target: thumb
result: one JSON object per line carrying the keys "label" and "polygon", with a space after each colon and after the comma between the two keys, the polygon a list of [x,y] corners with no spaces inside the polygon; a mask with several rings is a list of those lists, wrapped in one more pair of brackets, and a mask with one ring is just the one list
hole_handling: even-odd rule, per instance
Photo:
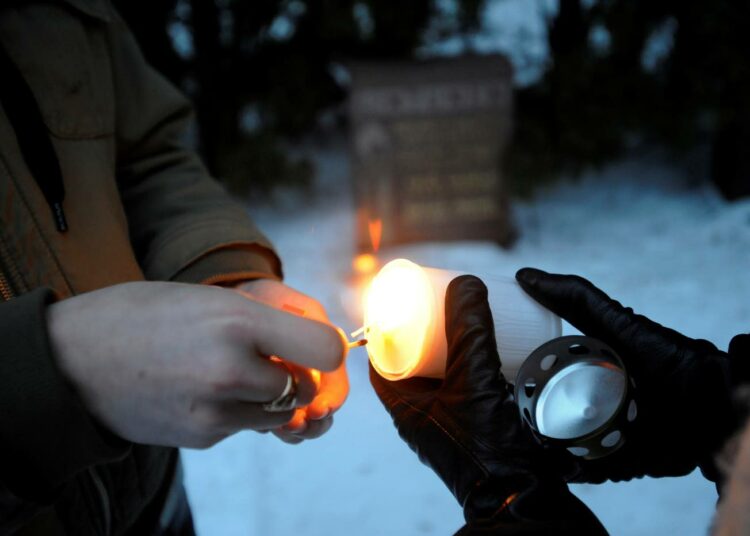
{"label": "thumb", "polygon": [[446,295],[445,311],[448,352],[446,367],[445,388],[456,387],[463,391],[484,389],[498,381],[500,369],[500,360],[497,351],[492,315],[487,298],[487,288],[481,280],[474,276],[460,276],[449,284]]}
{"label": "thumb", "polygon": [[516,273],[516,279],[525,292],[542,305],[569,322],[583,333],[594,335],[594,331],[600,334],[605,329],[610,329],[604,325],[619,324],[625,322],[628,311],[587,280],[579,276],[569,275],[552,274],[533,268],[523,268]]}
{"label": "thumb", "polygon": [[728,350],[732,372],[732,380],[737,385],[750,382],[750,334],[741,334],[734,337],[730,342]]}
{"label": "thumb", "polygon": [[583,333],[609,343],[618,351],[633,351],[645,347],[652,348],[676,347],[677,345],[692,346],[694,341],[641,315],[635,314],[631,308],[625,307],[581,276],[552,274],[533,268],[523,268],[517,272],[516,278],[523,290],[539,303],[567,321]]}
{"label": "thumb", "polygon": [[[244,319],[234,331],[245,344],[255,349],[256,353],[265,356],[277,356],[285,361],[304,367],[317,369],[321,371],[332,371],[341,366],[348,350],[341,330],[328,323],[306,318],[257,302],[240,297]],[[238,294],[232,292],[232,296],[239,298]]]}

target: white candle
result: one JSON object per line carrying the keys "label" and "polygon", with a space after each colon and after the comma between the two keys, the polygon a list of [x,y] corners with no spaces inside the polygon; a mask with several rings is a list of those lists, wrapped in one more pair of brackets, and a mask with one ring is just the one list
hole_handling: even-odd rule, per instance
{"label": "white candle", "polygon": [[[444,377],[447,354],[444,307],[446,289],[451,280],[465,273],[422,267],[405,259],[397,259],[384,266],[373,280],[365,296],[365,336],[368,340],[367,349],[372,364],[376,371],[386,379],[397,380],[416,376],[439,378]],[[490,275],[477,274],[488,287],[488,297],[494,320],[497,346],[505,376],[512,383],[522,363],[534,349],[546,341],[561,336],[561,319],[542,307],[525,294],[513,278]]]}

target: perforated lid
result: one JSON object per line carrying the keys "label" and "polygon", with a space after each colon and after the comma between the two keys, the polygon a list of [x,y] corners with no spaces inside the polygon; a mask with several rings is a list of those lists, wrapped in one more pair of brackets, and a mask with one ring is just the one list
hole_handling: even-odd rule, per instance
{"label": "perforated lid", "polygon": [[622,370],[606,362],[592,360],[574,363],[561,369],[547,382],[539,396],[536,406],[536,423],[538,431],[545,436],[558,439],[570,439],[584,436],[595,431],[607,423],[618,412],[626,391],[626,376]]}

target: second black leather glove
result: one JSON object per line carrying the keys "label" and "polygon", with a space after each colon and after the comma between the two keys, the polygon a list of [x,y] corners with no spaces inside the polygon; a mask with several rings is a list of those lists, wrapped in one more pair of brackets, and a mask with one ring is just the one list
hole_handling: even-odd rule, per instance
{"label": "second black leather glove", "polygon": [[430,466],[446,484],[463,507],[468,524],[461,534],[605,534],[604,529],[589,510],[569,492],[560,474],[551,469],[562,465],[535,443],[521,424],[519,412],[500,370],[486,288],[478,278],[463,275],[450,283],[446,298],[446,330],[448,346],[445,380],[417,378],[393,382],[385,380],[370,367],[371,381],[379,397],[391,415],[400,435],[426,465]]}
{"label": "second black leather glove", "polygon": [[517,272],[517,280],[525,291],[538,302],[567,321],[586,335],[597,338],[609,345],[619,354],[635,383],[638,413],[624,444],[618,451],[601,459],[589,461],[580,460],[580,472],[571,480],[595,483],[608,479],[618,481],[646,475],[658,477],[686,475],[701,465],[706,476],[714,480],[712,457],[737,424],[731,401],[731,362],[728,355],[707,341],[692,339],[656,323],[613,300],[587,280],[577,276],[550,274],[530,267]]}

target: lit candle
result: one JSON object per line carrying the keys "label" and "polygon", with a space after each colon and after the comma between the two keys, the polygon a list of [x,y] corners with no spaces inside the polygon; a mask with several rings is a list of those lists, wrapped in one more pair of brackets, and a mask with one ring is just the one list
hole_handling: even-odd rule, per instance
{"label": "lit candle", "polygon": [[[365,297],[364,323],[368,354],[375,370],[386,379],[397,380],[416,376],[440,378],[444,376],[447,353],[444,306],[447,286],[455,278],[463,274],[459,272],[422,267],[405,259],[397,259],[384,266],[372,281]],[[498,351],[502,361],[502,369],[507,379],[512,382],[522,363],[536,347],[561,335],[561,319],[529,298],[513,278],[480,275],[488,289],[488,298],[493,315]]]}

